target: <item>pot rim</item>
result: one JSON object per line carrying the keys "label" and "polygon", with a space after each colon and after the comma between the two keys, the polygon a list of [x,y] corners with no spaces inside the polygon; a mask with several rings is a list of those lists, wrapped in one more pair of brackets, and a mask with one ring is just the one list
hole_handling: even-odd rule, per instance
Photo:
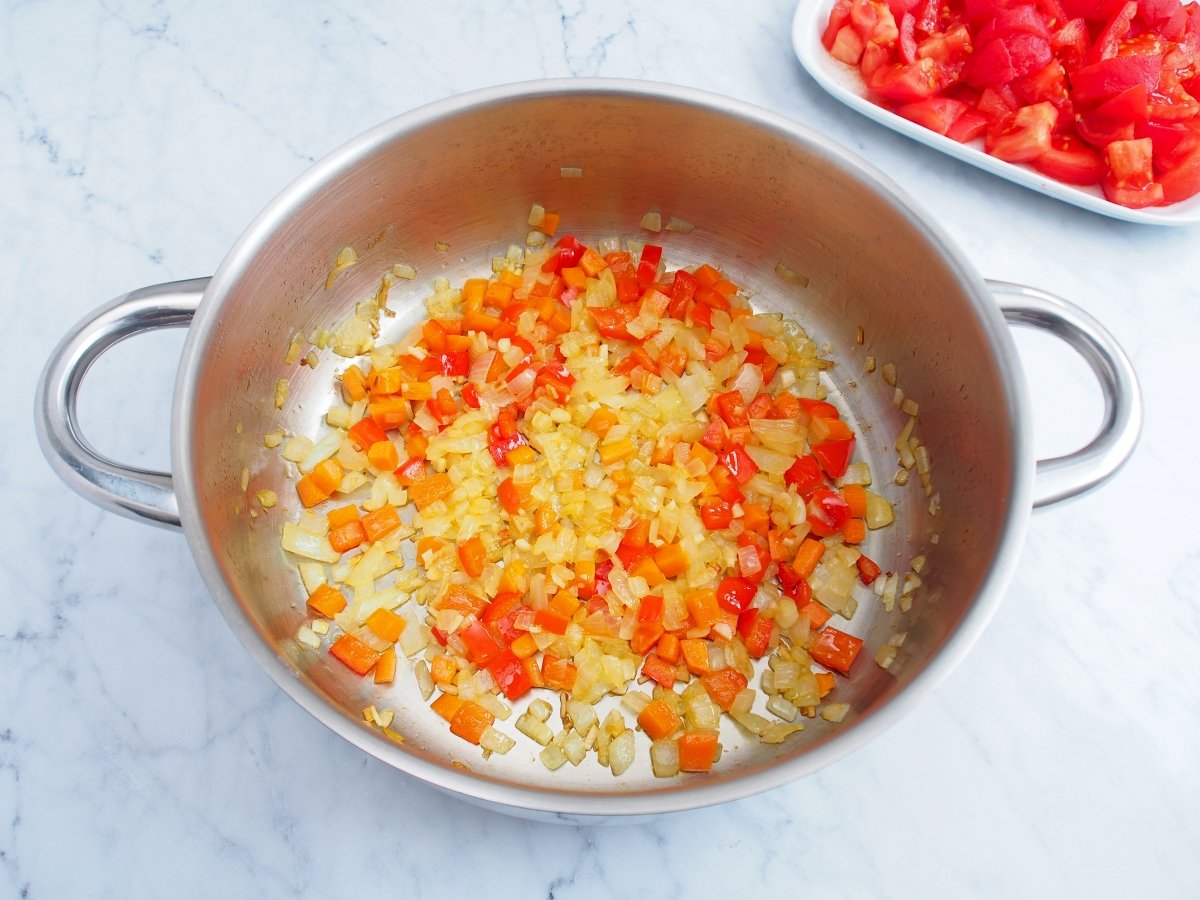
{"label": "pot rim", "polygon": [[[1034,467],[1030,414],[1016,348],[1003,317],[982,279],[939,225],[888,176],[864,159],[803,125],[756,105],[689,87],[627,79],[581,78],[521,82],[484,88],[431,103],[392,118],[351,139],[308,168],[270,201],[234,244],[210,282],[187,335],[176,380],[171,426],[172,466],[183,529],[201,575],[223,617],[256,662],[291,699],[328,728],[372,756],[436,788],[512,812],[545,813],[571,817],[642,816],[692,809],[732,801],[773,789],[813,773],[863,747],[908,714],[960,663],[993,617],[1016,568],[1031,509]],[[1011,495],[998,499],[1008,504],[994,562],[960,623],[924,669],[904,688],[845,731],[838,732],[801,756],[713,781],[654,790],[606,794],[522,786],[445,766],[409,753],[340,712],[300,680],[295,671],[243,614],[222,575],[202,524],[190,428],[202,355],[217,325],[224,296],[236,285],[265,243],[309,197],[391,141],[446,118],[518,99],[551,98],[570,95],[609,95],[662,100],[722,113],[774,132],[790,142],[798,142],[878,193],[940,254],[957,279],[991,347],[1010,404],[1013,466]]]}

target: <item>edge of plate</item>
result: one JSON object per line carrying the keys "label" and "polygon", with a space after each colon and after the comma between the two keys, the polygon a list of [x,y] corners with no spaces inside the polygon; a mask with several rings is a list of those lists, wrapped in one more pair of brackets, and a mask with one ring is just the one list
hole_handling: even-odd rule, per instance
{"label": "edge of plate", "polygon": [[[1200,223],[1200,195],[1165,208],[1131,209],[1112,203],[1098,193],[1048,179],[1033,169],[999,160],[974,147],[951,140],[905,119],[867,99],[855,70],[829,57],[819,38],[833,0],[800,0],[793,19],[792,37],[793,49],[801,65],[824,90],[843,104],[893,130],[925,145],[1017,184],[1079,207],[1113,218],[1140,224],[1179,226]],[[860,89],[857,93],[848,84]]]}

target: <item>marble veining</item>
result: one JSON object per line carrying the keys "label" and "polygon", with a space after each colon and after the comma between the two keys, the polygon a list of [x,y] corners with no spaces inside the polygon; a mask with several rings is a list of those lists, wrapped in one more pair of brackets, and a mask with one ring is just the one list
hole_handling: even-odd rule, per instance
{"label": "marble veining", "polygon": [[[0,10],[0,262],[14,324],[3,359],[0,553],[0,897],[327,897],[386,893],[407,897],[721,897],[756,889],[761,896],[862,897],[1197,897],[1200,880],[1200,665],[1200,560],[1191,454],[1200,441],[1192,379],[1200,329],[1200,232],[1122,224],[1048,199],[939,155],[842,108],[804,75],[790,53],[790,1],[518,0],[500,3],[283,3],[10,0]],[[618,828],[555,826],[504,818],[448,798],[360,753],[302,712],[257,669],[211,605],[181,536],[104,514],[67,490],[42,461],[30,423],[36,375],[60,336],[91,308],[136,286],[211,273],[256,211],[315,159],[370,126],[421,104],[479,87],[526,79],[590,75],[656,79],[722,92],[800,120],[870,158],[938,217],[983,275],[1035,284],[1079,301],[1121,339],[1143,378],[1148,422],[1138,455],[1103,491],[1033,517],[1020,566],[1000,612],[974,651],[929,700],[870,746],[802,782],[731,805]],[[84,430],[111,456],[149,467],[166,466],[171,384],[182,338],[151,337],[117,349],[97,365],[82,396]],[[1064,450],[1088,435],[1100,410],[1088,378],[1065,364],[1066,349],[1022,338],[1040,447]]]}

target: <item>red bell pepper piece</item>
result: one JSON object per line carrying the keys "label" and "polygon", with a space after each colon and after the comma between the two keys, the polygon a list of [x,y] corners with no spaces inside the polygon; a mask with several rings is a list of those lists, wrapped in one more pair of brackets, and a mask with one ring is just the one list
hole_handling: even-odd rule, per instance
{"label": "red bell pepper piece", "polygon": [[480,621],[475,621],[458,633],[466,646],[470,658],[476,665],[485,666],[500,654],[503,649],[487,628]]}
{"label": "red bell pepper piece", "polygon": [[851,438],[847,440],[832,440],[816,444],[811,447],[812,454],[825,472],[832,478],[838,478],[845,474],[851,458],[855,444],[855,439]]}
{"label": "red bell pepper piece", "polygon": [[824,485],[825,481],[819,461],[815,456],[810,455],[797,458],[795,463],[784,473],[784,480],[787,485],[796,487],[798,495],[807,500],[816,489]]}
{"label": "red bell pepper piece", "polygon": [[514,700],[528,692],[534,686],[521,661],[511,650],[503,650],[493,659],[486,666],[497,686],[509,700]]}
{"label": "red bell pepper piece", "polygon": [[747,609],[757,593],[757,587],[744,579],[733,577],[726,577],[719,584],[716,593],[718,604],[730,612],[741,613]]}
{"label": "red bell pepper piece", "polygon": [[740,447],[734,447],[719,454],[718,459],[728,470],[738,484],[743,485],[749,481],[759,470],[757,465],[749,455]]}
{"label": "red bell pepper piece", "polygon": [[643,248],[637,268],[637,281],[643,288],[655,281],[662,254],[662,246],[647,244]]}
{"label": "red bell pepper piece", "polygon": [[705,527],[711,530],[717,530],[729,527],[733,519],[731,503],[719,497],[707,497],[700,501],[700,515]]}

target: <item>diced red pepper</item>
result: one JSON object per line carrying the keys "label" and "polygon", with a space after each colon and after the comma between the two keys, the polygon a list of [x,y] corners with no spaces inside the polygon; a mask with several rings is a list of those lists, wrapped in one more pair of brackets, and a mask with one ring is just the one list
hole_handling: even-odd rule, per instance
{"label": "diced red pepper", "polygon": [[662,246],[647,244],[643,248],[637,268],[637,280],[643,287],[655,281],[662,254]]}
{"label": "diced red pepper", "polygon": [[741,578],[727,577],[720,582],[716,592],[717,600],[719,605],[730,612],[741,613],[747,609],[757,593],[757,587],[752,583]]}
{"label": "diced red pepper", "polygon": [[740,447],[734,447],[719,454],[718,459],[728,470],[738,484],[743,485],[749,481],[759,470],[757,465],[745,450]]}
{"label": "diced red pepper", "polygon": [[717,530],[727,528],[731,524],[733,517],[731,504],[725,500],[718,497],[708,497],[701,500],[700,507],[701,520],[709,530]]}
{"label": "diced red pepper", "polygon": [[476,665],[485,666],[501,653],[503,649],[495,638],[481,622],[475,621],[458,633],[466,646],[470,658]]}
{"label": "diced red pepper", "polygon": [[784,473],[784,480],[787,485],[796,487],[798,495],[806,499],[811,496],[812,492],[826,484],[819,461],[812,455],[797,458],[795,463]]}
{"label": "diced red pepper", "polygon": [[503,694],[510,700],[514,700],[522,696],[534,686],[521,661],[510,649],[502,651],[485,666]]}

